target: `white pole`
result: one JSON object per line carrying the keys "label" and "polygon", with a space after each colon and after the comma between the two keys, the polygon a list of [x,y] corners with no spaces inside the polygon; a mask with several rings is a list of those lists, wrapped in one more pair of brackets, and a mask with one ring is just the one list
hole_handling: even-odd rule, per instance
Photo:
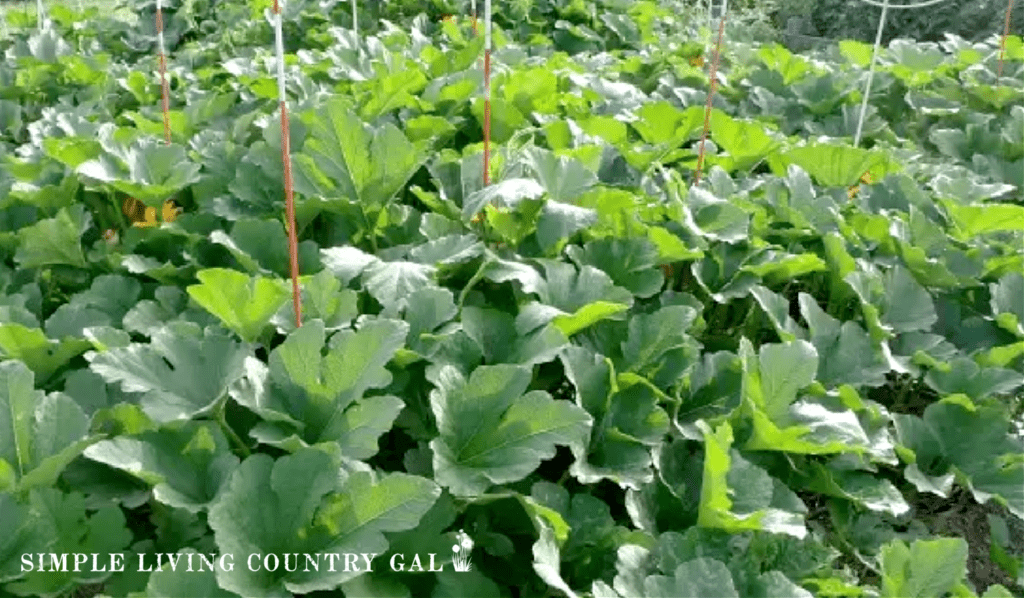
{"label": "white pole", "polygon": [[358,17],[357,12],[357,0],[351,0],[352,9],[353,27],[354,38],[358,48],[359,40]]}
{"label": "white pole", "polygon": [[859,142],[861,137],[863,124],[871,90],[874,70],[877,58],[889,4],[888,0],[884,0],[877,30],[875,42],[873,48],[872,59],[870,64],[867,83],[863,98],[854,141],[854,147],[859,146]]}
{"label": "white pole", "polygon": [[37,0],[37,25],[40,30],[44,28],[45,12],[45,8],[43,0]]}
{"label": "white pole", "polygon": [[279,4],[275,17],[274,23],[275,35],[275,45],[277,68],[277,77],[279,96],[279,102],[284,105],[286,98],[285,73],[285,66],[283,44],[282,14],[284,7],[284,0],[278,0]]}

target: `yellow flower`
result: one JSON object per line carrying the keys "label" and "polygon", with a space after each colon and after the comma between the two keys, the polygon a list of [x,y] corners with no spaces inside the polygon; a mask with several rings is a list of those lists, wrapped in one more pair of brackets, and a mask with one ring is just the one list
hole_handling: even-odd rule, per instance
{"label": "yellow flower", "polygon": [[[156,218],[156,209],[154,208],[145,206],[142,202],[132,197],[127,197],[122,204],[122,209],[124,213],[132,222],[132,226],[137,227],[157,227],[159,223]],[[161,222],[174,222],[183,209],[176,206],[172,200],[166,200],[163,204],[161,218]]]}

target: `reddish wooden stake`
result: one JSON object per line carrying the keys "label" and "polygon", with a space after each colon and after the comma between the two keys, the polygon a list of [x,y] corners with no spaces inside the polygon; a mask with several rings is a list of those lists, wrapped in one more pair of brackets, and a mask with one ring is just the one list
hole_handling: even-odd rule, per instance
{"label": "reddish wooden stake", "polygon": [[720,23],[714,58],[711,66],[710,75],[710,87],[707,98],[704,123],[700,143],[698,162],[695,177],[694,185],[700,184],[701,174],[705,151],[705,144],[709,129],[710,119],[713,97],[717,87],[717,71],[719,64],[721,44],[724,31],[725,18],[725,14],[723,13]]}
{"label": "reddish wooden stake", "polygon": [[281,136],[282,158],[283,163],[290,265],[293,299],[293,304],[296,326],[301,327],[301,303],[298,274],[297,235],[296,228],[292,173],[290,155],[290,131],[286,100],[284,60],[281,6],[281,0],[274,0],[276,49],[278,66],[278,76],[279,104],[281,112]]}
{"label": "reddish wooden stake", "polygon": [[159,51],[159,66],[161,81],[162,106],[164,131],[166,144],[170,146],[171,140],[171,134],[169,120],[169,84],[166,74],[166,50],[164,36],[164,31],[162,13],[162,1],[158,0],[156,6],[156,22]]}
{"label": "reddish wooden stake", "polygon": [[484,106],[484,150],[483,173],[483,183],[485,187],[489,185],[490,177],[489,171],[490,161],[489,157],[491,120],[491,97],[490,64],[492,42],[491,31],[491,0],[485,0],[484,28],[485,38],[484,63],[484,91],[485,95]]}
{"label": "reddish wooden stake", "polygon": [[1011,13],[1014,2],[1014,0],[1009,0],[1005,20],[1004,31],[1001,40],[999,61],[998,72],[997,76],[1001,79],[1003,70],[1003,64],[1006,42],[1009,32],[1011,17]]}

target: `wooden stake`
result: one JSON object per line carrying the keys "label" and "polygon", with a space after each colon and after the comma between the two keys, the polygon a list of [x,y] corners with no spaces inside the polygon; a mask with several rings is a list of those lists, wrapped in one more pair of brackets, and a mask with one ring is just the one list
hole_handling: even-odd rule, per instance
{"label": "wooden stake", "polygon": [[274,0],[276,51],[277,56],[279,101],[281,114],[281,136],[282,158],[283,163],[290,265],[295,321],[297,327],[301,327],[301,300],[298,279],[298,269],[297,238],[290,153],[290,132],[287,108],[285,82],[285,70],[282,25],[282,14],[281,6],[284,0]]}

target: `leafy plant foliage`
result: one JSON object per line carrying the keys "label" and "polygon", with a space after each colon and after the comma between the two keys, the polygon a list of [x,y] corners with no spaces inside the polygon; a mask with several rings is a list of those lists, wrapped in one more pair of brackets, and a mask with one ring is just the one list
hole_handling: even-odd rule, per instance
{"label": "leafy plant foliage", "polygon": [[[881,51],[860,147],[852,147],[871,47],[851,40],[811,56],[727,34],[701,184],[691,187],[709,79],[702,55],[709,35],[690,8],[648,0],[496,1],[492,185],[482,188],[481,42],[463,6],[439,1],[368,3],[355,40],[348,2],[290,0],[285,11],[303,326],[292,320],[282,185],[281,134],[265,1],[166,1],[171,87],[171,144],[163,144],[151,0],[138,0],[139,26],[55,5],[43,29],[26,11],[7,11],[0,75],[0,596],[217,597],[796,597],[1021,596],[1024,559],[1007,532],[1024,519],[1024,61],[1020,37],[1009,37],[999,78],[999,40],[894,41]],[[936,531],[922,496],[991,508],[992,544],[984,547],[1006,582],[979,587],[968,576],[968,542]],[[126,554],[127,571],[25,569],[22,554]],[[358,567],[252,569],[242,561],[251,555],[366,554]],[[179,559],[233,553],[236,567],[199,570],[135,565],[156,553]],[[386,564],[415,554],[432,564],[400,570]],[[122,206],[154,214],[141,226]]]}

